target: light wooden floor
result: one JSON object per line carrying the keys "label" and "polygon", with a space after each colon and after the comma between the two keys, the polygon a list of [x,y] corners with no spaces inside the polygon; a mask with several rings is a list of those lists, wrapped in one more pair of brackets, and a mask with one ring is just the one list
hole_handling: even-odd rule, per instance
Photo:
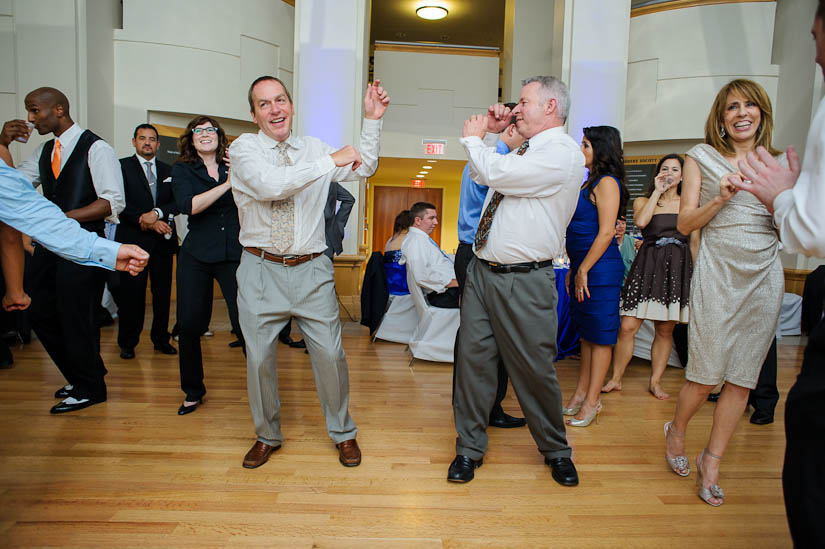
{"label": "light wooden floor", "polygon": [[[343,468],[326,433],[307,356],[302,351],[279,346],[284,446],[261,469],[243,470],[241,459],[255,438],[246,396],[245,367],[239,349],[229,349],[225,310],[218,303],[212,327],[224,330],[203,340],[208,397],[200,410],[182,418],[175,414],[180,398],[177,358],[154,353],[146,332],[133,361],[119,360],[115,327],[103,329],[103,356],[108,369],[108,402],[72,414],[49,416],[53,392],[64,382],[38,342],[15,350],[15,368],[0,373],[0,546],[153,547],[273,546],[284,547],[790,547],[781,490],[784,399],[801,362],[802,346],[795,340],[779,346],[779,387],[782,397],[774,425],[755,427],[744,416],[724,460],[721,482],[729,499],[717,510],[699,501],[694,488],[695,473],[685,480],[670,472],[663,458],[662,424],[672,416],[675,399],[660,403],[646,393],[648,367],[634,358],[622,392],[604,396],[604,411],[597,426],[567,430],[582,483],[574,489],[555,484],[527,429],[491,430],[489,451],[473,482],[462,486],[445,482],[447,468],[455,453],[451,405],[451,364],[417,363],[411,372],[403,345],[370,342],[364,327],[345,324],[345,345],[350,367],[351,407],[364,457],[361,467]],[[707,440],[713,406],[708,403],[697,415],[688,434],[689,456],[695,456]],[[579,362],[566,359],[556,365],[566,395],[574,388]],[[684,377],[681,370],[668,368],[663,385],[675,397]],[[505,410],[521,416],[513,394],[508,395]]]}

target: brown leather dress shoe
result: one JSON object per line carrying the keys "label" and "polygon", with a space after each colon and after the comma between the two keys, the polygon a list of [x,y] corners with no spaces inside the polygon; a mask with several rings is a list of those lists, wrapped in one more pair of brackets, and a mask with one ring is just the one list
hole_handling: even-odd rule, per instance
{"label": "brown leather dress shoe", "polygon": [[336,445],[339,451],[339,460],[341,464],[347,467],[354,467],[360,465],[361,461],[361,452],[355,439],[351,439],[342,442]]}
{"label": "brown leather dress shoe", "polygon": [[280,448],[280,445],[276,446],[272,446],[259,441],[256,441],[255,443],[245,456],[243,462],[243,467],[251,469],[256,468],[266,463],[272,453]]}

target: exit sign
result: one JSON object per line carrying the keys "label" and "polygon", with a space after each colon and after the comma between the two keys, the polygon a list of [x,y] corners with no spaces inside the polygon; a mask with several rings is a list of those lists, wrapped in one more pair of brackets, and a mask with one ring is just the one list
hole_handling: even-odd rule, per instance
{"label": "exit sign", "polygon": [[411,182],[411,187],[418,188],[424,188],[426,185],[426,180],[422,179],[412,179]]}
{"label": "exit sign", "polygon": [[442,140],[429,139],[425,139],[421,141],[424,146],[426,156],[427,155],[445,155],[445,147],[446,141]]}

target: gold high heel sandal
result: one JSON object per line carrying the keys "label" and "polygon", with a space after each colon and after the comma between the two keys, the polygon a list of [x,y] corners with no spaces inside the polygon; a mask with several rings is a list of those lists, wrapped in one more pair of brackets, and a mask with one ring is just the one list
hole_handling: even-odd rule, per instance
{"label": "gold high heel sandal", "polygon": [[[716,507],[721,506],[724,502],[725,495],[721,487],[717,483],[709,487],[705,487],[703,483],[703,474],[701,466],[705,455],[720,460],[723,458],[712,453],[706,448],[704,448],[700,455],[696,459],[698,496],[704,501],[710,505]],[[720,503],[712,503],[710,498],[714,498],[722,500]]]}
{"label": "gold high heel sandal", "polygon": [[598,416],[601,410],[602,406],[600,401],[598,401],[597,404],[585,418],[580,420],[574,417],[567,420],[567,425],[575,427],[588,427],[595,418],[598,424]]}
{"label": "gold high heel sandal", "polygon": [[[687,477],[690,472],[689,462],[687,457],[684,455],[677,456],[674,458],[668,457],[666,448],[665,458],[668,464],[673,471],[673,472],[682,477]],[[672,429],[672,422],[666,422],[664,425],[664,434],[667,442],[668,433],[679,438],[684,438],[685,434],[680,434]]]}

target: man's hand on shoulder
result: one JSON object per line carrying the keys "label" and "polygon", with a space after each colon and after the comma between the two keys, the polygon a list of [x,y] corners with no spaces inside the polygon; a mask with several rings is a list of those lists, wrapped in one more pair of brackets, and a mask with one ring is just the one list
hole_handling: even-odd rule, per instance
{"label": "man's hand on shoulder", "polygon": [[145,267],[149,258],[149,254],[138,246],[130,244],[121,244],[118,250],[115,269],[119,271],[124,271],[134,276],[140,273]]}
{"label": "man's hand on shoulder", "polygon": [[389,97],[385,89],[380,86],[380,80],[376,79],[373,83],[369,84],[366,93],[364,100],[365,112],[365,118],[370,119],[377,120],[382,118],[390,101]]}
{"label": "man's hand on shoulder", "polygon": [[352,170],[354,171],[362,164],[362,159],[359,151],[349,144],[330,155],[335,163],[336,167],[343,167],[352,164]]}

